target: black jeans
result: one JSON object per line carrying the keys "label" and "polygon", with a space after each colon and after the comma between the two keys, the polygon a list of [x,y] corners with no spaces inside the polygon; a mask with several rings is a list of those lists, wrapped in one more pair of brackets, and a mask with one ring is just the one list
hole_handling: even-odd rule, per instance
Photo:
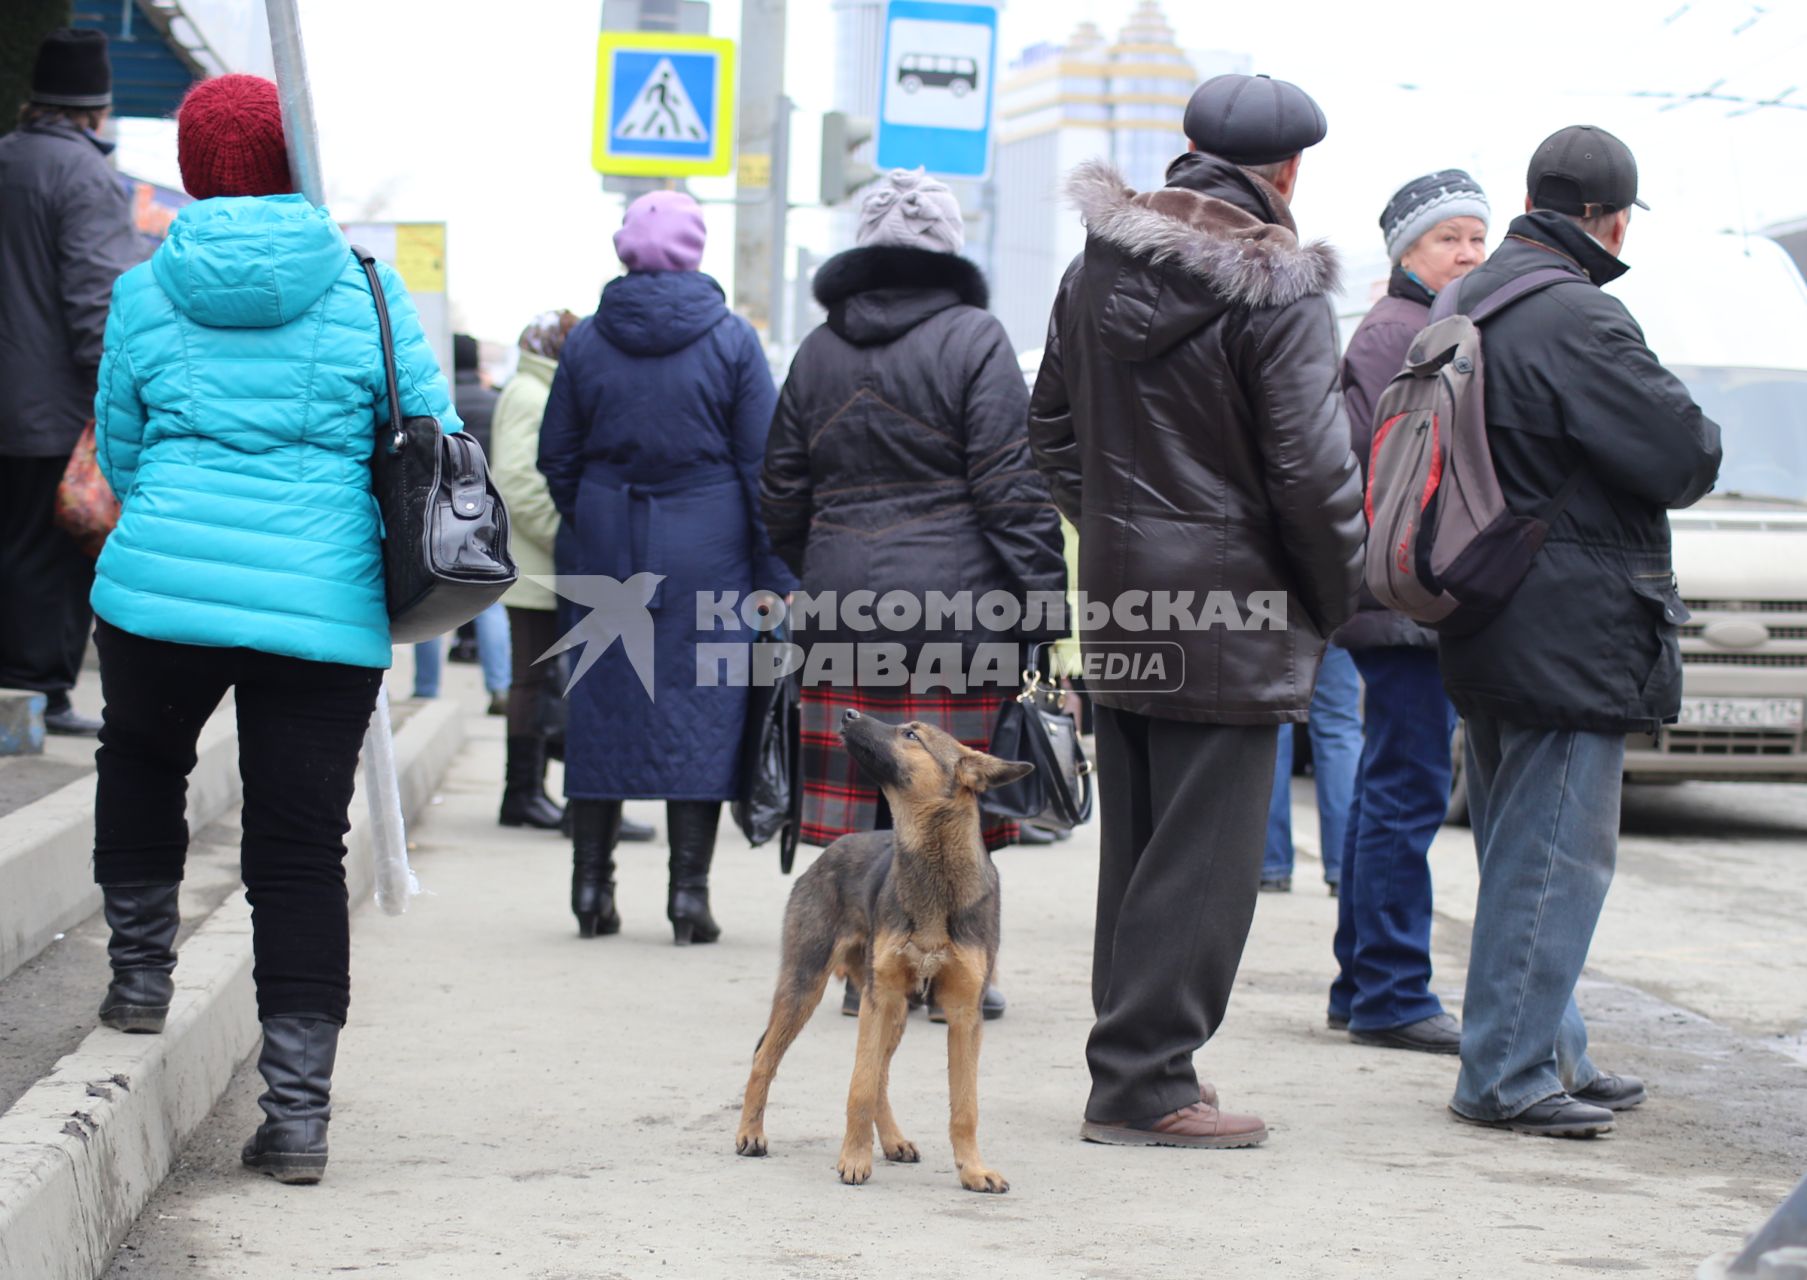
{"label": "black jeans", "polygon": [[1153,1119],[1199,1101],[1192,1057],[1222,1023],[1256,905],[1277,746],[1276,726],[1240,727],[1158,719],[1098,705],[1096,713],[1101,846],[1092,989],[1096,1020],[1086,1047],[1093,1084],[1085,1115],[1092,1122],[1115,1123]]}
{"label": "black jeans", "polygon": [[0,686],[50,693],[52,709],[75,683],[85,651],[92,619],[89,602],[95,563],[52,521],[56,494],[67,459],[0,457]]}
{"label": "black jeans", "polygon": [[96,628],[105,706],[97,762],[95,878],[99,885],[167,884],[182,880],[188,841],[184,797],[200,731],[229,688],[235,691],[243,793],[241,866],[253,920],[254,977],[260,1018],[307,1013],[344,1023],[349,1001],[349,920],[343,858],[358,757],[384,672],[377,669],[310,661],[246,649],[193,646],[146,639],[101,621]]}
{"label": "black jeans", "polygon": [[510,630],[512,668],[507,711],[507,733],[510,738],[540,736],[547,731],[547,701],[562,698],[560,663],[556,660],[538,662],[539,656],[554,645],[562,633],[558,630],[558,616],[554,610],[533,610],[509,606],[506,611]]}

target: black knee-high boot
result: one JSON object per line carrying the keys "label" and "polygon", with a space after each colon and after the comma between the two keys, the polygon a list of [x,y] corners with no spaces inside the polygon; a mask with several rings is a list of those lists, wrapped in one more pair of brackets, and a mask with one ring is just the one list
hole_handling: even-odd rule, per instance
{"label": "black knee-high boot", "polygon": [[582,937],[616,934],[621,922],[614,904],[615,886],[613,852],[618,839],[622,812],[622,802],[573,798],[567,805],[572,816],[573,842],[572,908]]}
{"label": "black knee-high boot", "polygon": [[561,829],[565,812],[545,794],[546,752],[544,738],[536,735],[509,736],[506,743],[505,788],[499,815],[500,825],[511,827],[524,826],[548,830]]}
{"label": "black knee-high boot", "polygon": [[103,1024],[124,1032],[161,1033],[173,996],[174,945],[179,926],[179,883],[153,885],[103,886],[103,912],[111,931],[108,951],[113,975],[98,1016]]}
{"label": "black knee-high boot", "polygon": [[275,1016],[263,1020],[263,1041],[258,1066],[267,1088],[258,1102],[267,1117],[241,1151],[241,1161],[248,1167],[267,1173],[286,1184],[319,1183],[326,1166],[331,1083],[340,1026],[330,1018],[300,1014]]}
{"label": "black knee-high boot", "polygon": [[710,912],[707,881],[713,858],[721,811],[720,801],[668,801],[667,812],[670,859],[670,882],[667,914],[673,926],[675,945],[716,942],[721,932]]}

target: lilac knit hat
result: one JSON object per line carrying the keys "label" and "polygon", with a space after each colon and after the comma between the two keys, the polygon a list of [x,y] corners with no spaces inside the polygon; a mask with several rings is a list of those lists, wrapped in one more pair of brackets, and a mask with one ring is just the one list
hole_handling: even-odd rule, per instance
{"label": "lilac knit hat", "polygon": [[688,194],[670,191],[655,191],[635,199],[626,210],[621,228],[612,238],[619,258],[630,272],[693,271],[700,266],[706,238],[706,230],[700,205]]}

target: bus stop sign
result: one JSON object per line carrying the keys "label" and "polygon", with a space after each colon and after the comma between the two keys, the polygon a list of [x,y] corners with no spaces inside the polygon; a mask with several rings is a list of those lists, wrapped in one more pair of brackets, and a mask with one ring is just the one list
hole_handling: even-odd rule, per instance
{"label": "bus stop sign", "polygon": [[887,7],[876,159],[879,169],[923,167],[933,173],[961,177],[982,177],[989,173],[997,14],[992,6],[921,0],[891,0]]}

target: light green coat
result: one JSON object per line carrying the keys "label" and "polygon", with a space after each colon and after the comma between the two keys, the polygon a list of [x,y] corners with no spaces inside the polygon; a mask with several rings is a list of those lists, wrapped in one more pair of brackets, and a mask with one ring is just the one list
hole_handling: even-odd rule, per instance
{"label": "light green coat", "polygon": [[494,409],[491,431],[491,475],[507,506],[510,525],[510,549],[519,569],[519,581],[503,596],[503,604],[515,608],[550,611],[558,604],[554,592],[533,578],[548,578],[554,573],[553,546],[561,520],[537,465],[541,424],[557,363],[545,357],[522,351],[517,371],[505,386]]}

